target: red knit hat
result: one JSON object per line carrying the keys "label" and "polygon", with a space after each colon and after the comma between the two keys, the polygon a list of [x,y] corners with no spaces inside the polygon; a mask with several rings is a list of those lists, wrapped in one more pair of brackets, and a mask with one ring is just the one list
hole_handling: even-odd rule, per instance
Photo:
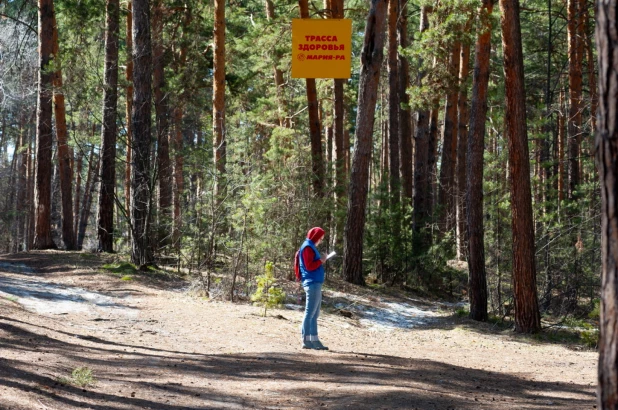
{"label": "red knit hat", "polygon": [[311,240],[314,244],[315,243],[321,239],[322,239],[325,233],[325,232],[322,228],[318,227],[314,227],[309,230],[307,234],[307,238]]}

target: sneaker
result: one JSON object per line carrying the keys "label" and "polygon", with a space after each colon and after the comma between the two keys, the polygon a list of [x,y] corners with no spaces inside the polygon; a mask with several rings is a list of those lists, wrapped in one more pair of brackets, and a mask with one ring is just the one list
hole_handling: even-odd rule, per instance
{"label": "sneaker", "polygon": [[313,343],[313,349],[318,350],[329,350],[329,348],[325,346],[319,340],[317,341],[310,342]]}
{"label": "sneaker", "polygon": [[302,343],[302,349],[313,349],[315,348],[312,341],[304,340]]}

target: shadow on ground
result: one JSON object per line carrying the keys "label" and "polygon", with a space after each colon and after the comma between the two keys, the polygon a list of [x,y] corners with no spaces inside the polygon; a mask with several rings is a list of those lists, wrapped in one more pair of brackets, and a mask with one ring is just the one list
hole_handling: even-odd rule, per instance
{"label": "shadow on ground", "polygon": [[[316,352],[243,354],[239,353],[205,355],[114,342],[84,335],[76,335],[42,326],[36,326],[10,317],[0,316],[0,349],[3,353],[0,363],[0,389],[10,389],[54,408],[88,408],[100,410],[144,409],[278,408],[435,409],[522,408],[590,408],[594,402],[594,394],[590,386],[533,381],[507,374],[455,366],[437,361],[413,359],[383,355],[356,354],[347,352]],[[70,371],[68,367],[88,366],[99,381],[95,387],[83,389],[58,382],[58,376]],[[20,359],[36,351],[41,357],[33,364]],[[69,336],[86,339],[88,344],[62,341]],[[20,403],[8,401],[3,408],[22,409]]]}

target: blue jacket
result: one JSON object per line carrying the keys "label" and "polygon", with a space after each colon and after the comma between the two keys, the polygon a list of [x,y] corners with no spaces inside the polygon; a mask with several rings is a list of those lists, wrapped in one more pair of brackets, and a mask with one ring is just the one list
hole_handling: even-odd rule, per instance
{"label": "blue jacket", "polygon": [[320,254],[315,245],[310,239],[306,239],[303,243],[300,248],[299,255],[300,269],[302,280],[302,285],[305,286],[311,283],[323,283],[325,277],[324,266],[320,265],[317,269],[310,271],[306,269],[303,259],[303,252],[306,247],[310,247],[314,252],[314,261],[320,260]]}

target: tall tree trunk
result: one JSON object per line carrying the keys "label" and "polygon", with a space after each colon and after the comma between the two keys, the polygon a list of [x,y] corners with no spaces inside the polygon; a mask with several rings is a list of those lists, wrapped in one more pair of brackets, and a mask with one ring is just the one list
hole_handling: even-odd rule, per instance
{"label": "tall tree trunk", "polygon": [[177,107],[174,111],[174,132],[175,136],[174,141],[175,160],[174,177],[174,213],[173,236],[173,246],[178,250],[180,250],[181,240],[181,228],[182,224],[181,205],[181,200],[184,188],[183,177],[183,144],[182,127],[183,111],[181,107]]}
{"label": "tall tree trunk", "polygon": [[53,98],[54,111],[56,122],[56,130],[60,176],[60,180],[62,203],[62,237],[66,250],[76,250],[76,244],[73,223],[73,209],[71,167],[70,163],[71,159],[67,138],[66,111],[63,90],[62,72],[60,67],[59,48],[58,33],[56,20],[54,15],[53,42],[52,51],[57,69],[53,74],[52,80],[54,89]]}
{"label": "tall tree trunk", "polygon": [[558,133],[557,139],[558,147],[558,193],[559,203],[565,199],[565,172],[564,168],[565,142],[565,131],[564,100],[564,93],[561,89],[560,94],[560,101],[557,121]]}
{"label": "tall tree trunk", "polygon": [[596,27],[596,42],[598,53],[599,76],[598,81],[598,121],[595,141],[596,161],[600,179],[602,228],[601,233],[602,271],[598,375],[598,392],[597,397],[599,408],[604,410],[618,409],[618,324],[618,213],[616,212],[618,200],[618,108],[616,97],[618,90],[618,61],[615,57],[618,50],[617,2],[609,0],[597,0]]}
{"label": "tall tree trunk", "polygon": [[589,13],[588,7],[586,5],[584,10],[586,27],[584,40],[585,40],[587,58],[588,68],[588,80],[590,91],[590,106],[591,128],[596,131],[596,129],[598,98],[597,91],[597,81],[595,72],[596,66],[596,62],[593,56],[593,47],[590,38],[588,34],[594,30]]}
{"label": "tall tree trunk", "polygon": [[579,177],[580,172],[579,167],[579,153],[581,138],[582,117],[581,112],[582,76],[582,58],[580,52],[578,27],[580,23],[579,12],[580,14],[579,6],[580,0],[568,0],[568,22],[567,26],[568,36],[569,78],[569,102],[568,129],[568,174],[569,178],[568,191],[568,198],[574,199],[576,189],[580,182]]}
{"label": "tall tree trunk", "polygon": [[[457,204],[456,208],[457,230],[456,238],[457,242],[457,256],[458,260],[467,260],[467,210],[465,197],[467,192],[466,185],[466,169],[468,138],[468,126],[469,118],[467,92],[468,87],[469,69],[470,45],[466,40],[461,45],[461,53],[459,74],[460,90],[458,100],[458,122],[457,155],[457,193],[456,198]],[[471,27],[472,20],[468,20],[464,32],[468,33]]]}
{"label": "tall tree trunk", "polygon": [[480,20],[483,24],[476,43],[470,116],[470,125],[467,148],[467,170],[466,187],[468,249],[470,316],[473,320],[486,321],[488,317],[487,308],[487,283],[485,266],[483,212],[483,163],[486,115],[487,111],[487,93],[489,78],[489,66],[491,50],[491,23],[489,19],[493,9],[493,0],[484,0],[480,12]]}
{"label": "tall tree trunk", "polygon": [[152,263],[153,255],[149,239],[150,211],[152,196],[150,183],[151,119],[152,98],[151,83],[152,67],[150,25],[150,9],[148,0],[133,0],[133,33],[134,95],[132,111],[133,140],[132,187],[132,261],[141,268]]}
{"label": "tall tree trunk", "polygon": [[509,171],[511,178],[511,192],[513,243],[513,286],[515,306],[515,331],[523,333],[536,332],[540,330],[540,319],[536,283],[535,249],[530,186],[530,168],[526,121],[524,73],[518,0],[500,0],[501,21],[504,56],[504,66],[506,103],[505,108],[505,135],[508,139],[509,157]]}
{"label": "tall tree trunk", "polygon": [[90,215],[92,200],[95,190],[97,176],[99,172],[100,161],[95,155],[95,148],[93,144],[91,151],[88,166],[88,171],[82,204],[82,209],[80,215],[77,239],[77,246],[78,250],[82,250],[84,240],[87,226]]}
{"label": "tall tree trunk", "polygon": [[33,148],[32,139],[30,137],[28,148],[28,162],[27,167],[28,171],[27,184],[27,215],[26,242],[26,250],[33,249],[35,233],[35,202],[34,198],[35,176],[35,169],[34,152],[36,151],[36,147]]}
{"label": "tall tree trunk", "polygon": [[[417,125],[415,132],[414,169],[413,227],[415,235],[414,246],[414,250],[416,254],[422,254],[430,245],[430,237],[426,229],[426,225],[429,221],[430,217],[430,211],[432,204],[430,191],[429,146],[429,110],[425,109],[418,110]],[[421,8],[420,26],[419,30],[421,34],[429,28],[428,19],[428,7]],[[425,76],[425,72],[418,72],[417,84],[421,86]]]}
{"label": "tall tree trunk", "polygon": [[51,191],[52,157],[52,74],[50,68],[52,50],[54,18],[53,0],[38,0],[38,34],[39,56],[37,117],[36,171],[35,176],[35,232],[33,249],[44,249],[57,248],[51,236]]}
{"label": "tall tree trunk", "polygon": [[[405,198],[407,204],[411,204],[413,196],[413,166],[411,112],[409,106],[409,98],[407,91],[410,82],[409,69],[409,62],[405,56],[399,54],[398,59],[398,65],[399,83],[398,81],[400,103],[403,107],[399,106],[399,145],[401,184],[403,198]],[[399,45],[402,49],[406,49],[408,45],[407,10],[407,1],[403,0],[399,0],[400,16],[398,22],[398,39]]]}
{"label": "tall tree trunk", "polygon": [[82,175],[83,157],[83,153],[81,149],[80,149],[77,155],[76,167],[75,178],[75,195],[73,215],[74,217],[74,232],[76,239],[78,234],[79,219],[80,207]]}
{"label": "tall tree trunk", "polygon": [[345,225],[344,236],[343,274],[346,281],[360,285],[364,284],[362,265],[363,240],[369,171],[375,115],[375,109],[381,66],[383,58],[383,49],[385,32],[387,0],[372,0],[364,35],[364,43],[361,55],[361,70],[360,74],[356,136],[348,199],[348,208]]}
{"label": "tall tree trunk", "polygon": [[170,243],[170,232],[172,204],[172,170],[170,161],[169,138],[169,120],[168,97],[165,89],[166,85],[164,73],[165,66],[163,36],[163,0],[157,0],[153,9],[152,27],[153,31],[153,86],[156,122],[157,142],[157,151],[159,202],[158,247],[164,247]]}
{"label": "tall tree trunk", "polygon": [[216,165],[216,183],[215,191],[217,198],[222,195],[225,184],[223,180],[225,176],[226,154],[226,136],[225,113],[225,5],[225,0],[214,0],[215,13],[214,32],[214,59],[213,100],[213,115],[214,157]]}
{"label": "tall tree trunk", "polygon": [[20,116],[20,130],[18,147],[19,149],[14,152],[21,152],[19,161],[17,190],[18,188],[17,201],[18,206],[17,213],[17,220],[18,226],[17,239],[18,247],[17,251],[23,251],[26,247],[25,243],[26,223],[28,214],[27,199],[27,184],[28,167],[27,133],[25,113],[22,112]]}
{"label": "tall tree trunk", "polygon": [[133,48],[132,27],[132,0],[128,0],[127,5],[128,10],[127,14],[126,29],[126,35],[127,63],[125,74],[125,78],[127,82],[126,93],[126,109],[125,113],[126,121],[126,154],[125,177],[125,206],[127,215],[131,215],[131,178],[132,172],[131,168],[132,162],[132,141],[133,129],[131,116],[132,114],[133,92],[133,61],[132,52]]}
{"label": "tall tree trunk", "polygon": [[[429,185],[429,195],[432,208],[435,209],[437,202],[438,189],[437,166],[436,160],[437,158],[439,141],[438,130],[439,114],[440,108],[438,98],[434,102],[435,108],[431,110],[429,124],[429,137],[428,141],[429,147],[428,165]],[[432,216],[432,212],[430,212],[430,216]]]}
{"label": "tall tree trunk", "polygon": [[[312,183],[316,196],[321,197],[324,195],[324,165],[321,140],[321,129],[319,117],[319,108],[317,96],[316,82],[314,78],[306,78],[306,92],[307,96],[310,134],[312,163]],[[304,19],[310,19],[308,5],[308,0],[299,0],[300,17]]]}
{"label": "tall tree trunk", "polygon": [[[284,95],[284,79],[283,72],[279,67],[279,63],[282,57],[281,53],[275,50],[273,57],[273,67],[278,109],[279,124],[283,127],[290,128],[290,120],[287,115],[287,104]],[[269,21],[275,18],[275,9],[272,0],[265,0],[266,17]]]}
{"label": "tall tree trunk", "polygon": [[[454,225],[455,217],[455,199],[456,195],[455,186],[455,174],[457,155],[457,130],[456,128],[459,92],[459,87],[452,87],[447,93],[444,117],[443,138],[443,145],[441,161],[440,178],[440,186],[438,200],[438,207],[440,210],[440,225],[443,233],[451,231]],[[449,76],[455,85],[457,83],[460,66],[460,42],[455,42],[450,51],[449,64]]]}
{"label": "tall tree trunk", "polygon": [[118,48],[119,26],[119,0],[106,0],[106,23],[104,88],[103,113],[103,122],[101,134],[101,176],[99,197],[97,233],[99,250],[105,252],[113,252],[114,228],[114,209],[115,199],[116,169],[117,108],[118,93],[117,89],[118,81]]}
{"label": "tall tree trunk", "polygon": [[[346,182],[345,163],[346,159],[345,144],[344,137],[345,139],[344,118],[345,114],[344,99],[344,83],[347,81],[343,79],[334,79],[333,137],[335,142],[335,181],[336,219],[334,237],[334,243],[336,248],[340,247],[343,240],[343,220],[339,216],[346,205]],[[344,18],[344,0],[332,0],[331,3],[332,14],[333,18],[340,19]]]}
{"label": "tall tree trunk", "polygon": [[[399,15],[399,0],[389,0],[388,7],[388,58],[387,62],[388,68],[389,96],[388,133],[389,155],[389,180],[391,209],[396,217],[398,210],[400,198],[399,151],[399,112],[400,108],[399,87],[398,59],[397,22]],[[392,233],[394,241],[398,242],[399,230],[399,226],[398,221],[393,220],[393,228]]]}

